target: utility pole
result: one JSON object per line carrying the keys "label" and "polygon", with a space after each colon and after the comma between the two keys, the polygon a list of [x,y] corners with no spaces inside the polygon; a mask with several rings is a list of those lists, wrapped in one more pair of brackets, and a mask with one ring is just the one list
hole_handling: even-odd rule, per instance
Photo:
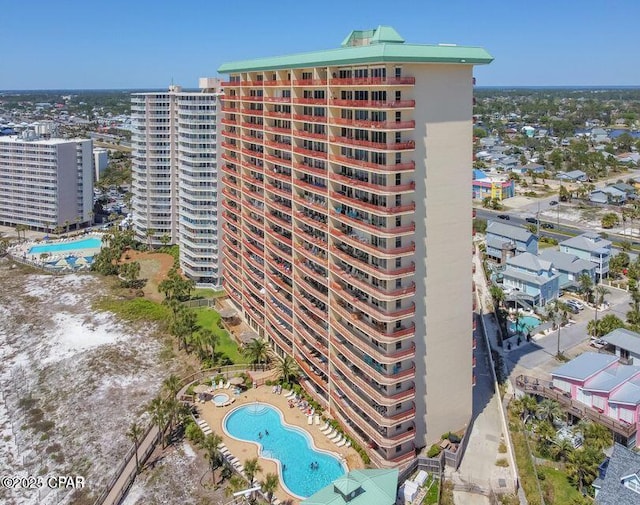
{"label": "utility pole", "polygon": [[537,233],[536,234],[539,238],[540,236],[540,203],[538,200],[538,208],[536,216]]}

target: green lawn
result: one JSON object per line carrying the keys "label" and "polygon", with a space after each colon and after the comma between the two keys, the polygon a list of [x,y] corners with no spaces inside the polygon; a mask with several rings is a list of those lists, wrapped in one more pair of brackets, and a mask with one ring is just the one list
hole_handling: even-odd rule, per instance
{"label": "green lawn", "polygon": [[236,343],[226,330],[219,328],[218,323],[221,318],[217,312],[209,308],[199,308],[193,309],[197,316],[197,324],[203,328],[208,328],[215,332],[219,337],[219,343],[215,351],[226,354],[234,363],[242,363],[246,361],[241,354]]}
{"label": "green lawn", "polygon": [[553,499],[552,503],[559,504],[566,504],[571,503],[574,498],[582,498],[581,494],[568,480],[566,474],[551,467],[543,466],[538,466],[538,473],[545,476],[544,480],[540,482],[544,490],[549,483],[553,488]]}
{"label": "green lawn", "polygon": [[225,295],[225,291],[221,289],[217,291],[209,288],[198,288],[191,291],[190,299],[212,299],[221,297]]}
{"label": "green lawn", "polygon": [[422,505],[434,505],[438,503],[439,494],[438,491],[439,485],[439,481],[433,478],[433,477],[430,473],[425,485],[426,486],[430,486],[423,500]]}

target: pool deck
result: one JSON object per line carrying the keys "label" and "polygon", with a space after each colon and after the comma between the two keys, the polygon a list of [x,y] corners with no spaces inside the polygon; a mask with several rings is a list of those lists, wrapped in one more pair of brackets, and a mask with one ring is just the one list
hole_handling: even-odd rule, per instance
{"label": "pool deck", "polygon": [[[242,464],[248,459],[258,457],[258,446],[254,443],[240,441],[230,437],[223,430],[222,423],[226,414],[237,407],[259,401],[277,407],[283,414],[286,423],[303,429],[311,435],[316,448],[332,452],[336,456],[343,458],[350,470],[364,468],[361,458],[353,448],[338,447],[319,431],[323,426],[323,421],[320,426],[308,425],[307,417],[298,407],[290,408],[284,393],[280,395],[274,394],[271,386],[260,386],[260,387],[243,392],[232,405],[225,407],[216,407],[211,401],[196,404],[201,417],[208,423],[212,430],[222,436],[224,443],[232,454],[239,459]],[[267,473],[275,473],[280,476],[276,463],[271,460],[260,458],[259,462],[263,470],[256,477],[256,481],[262,481]],[[280,485],[274,496],[284,503],[300,503],[299,499],[289,494]],[[230,395],[233,396],[232,389]]]}
{"label": "pool deck", "polygon": [[99,252],[102,247],[92,248],[70,249],[66,251],[53,251],[48,253],[44,262],[40,253],[31,254],[29,251],[32,247],[47,245],[51,245],[78,242],[89,239],[94,238],[102,240],[102,236],[95,233],[89,233],[83,235],[65,239],[45,241],[34,241],[24,242],[12,247],[11,253],[19,257],[40,263],[51,262],[72,255],[77,257],[84,256],[93,256]]}

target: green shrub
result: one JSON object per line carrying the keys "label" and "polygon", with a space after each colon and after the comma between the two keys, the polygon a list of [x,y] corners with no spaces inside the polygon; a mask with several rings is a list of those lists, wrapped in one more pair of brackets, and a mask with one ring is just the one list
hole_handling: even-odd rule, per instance
{"label": "green shrub", "polygon": [[506,458],[501,458],[496,461],[495,465],[501,467],[507,467],[509,466],[508,462]]}
{"label": "green shrub", "polygon": [[434,458],[438,456],[442,450],[440,446],[436,444],[433,444],[430,448],[427,453],[427,457],[432,458]]}

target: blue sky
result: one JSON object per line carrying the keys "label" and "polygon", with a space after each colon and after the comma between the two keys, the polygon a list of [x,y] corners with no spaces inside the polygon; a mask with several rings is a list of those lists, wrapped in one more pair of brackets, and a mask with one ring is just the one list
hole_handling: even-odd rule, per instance
{"label": "blue sky", "polygon": [[324,0],[320,2],[301,0],[258,1],[254,0],[193,0],[188,2],[153,0],[4,0],[0,9],[0,31],[3,47],[0,51],[0,89],[165,88],[172,80],[186,87],[195,87],[199,76],[214,76],[219,65],[227,61],[334,48],[353,29],[368,29],[381,24],[392,25],[410,43],[452,43],[485,47],[496,59],[491,65],[475,68],[478,85],[494,86],[591,85],[640,85],[640,0],[537,0],[521,1],[499,0],[368,0]]}

